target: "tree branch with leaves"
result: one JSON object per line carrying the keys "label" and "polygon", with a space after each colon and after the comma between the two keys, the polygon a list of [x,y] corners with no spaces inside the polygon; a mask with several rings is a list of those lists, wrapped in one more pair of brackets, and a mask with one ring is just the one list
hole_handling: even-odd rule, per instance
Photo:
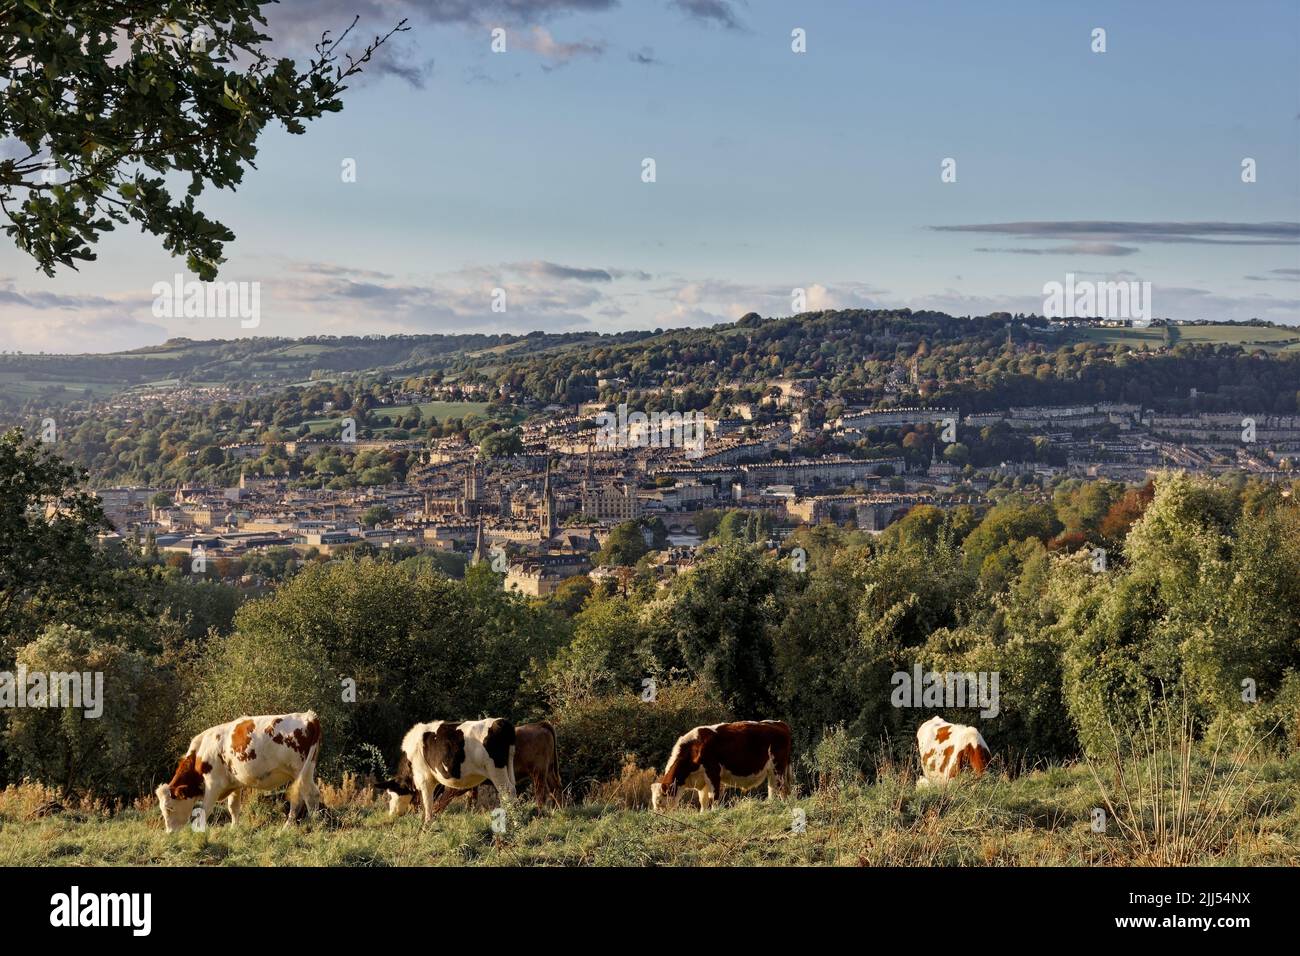
{"label": "tree branch with leaves", "polygon": [[[325,31],[306,67],[269,53],[263,0],[0,0],[0,158],[0,210],[10,222],[3,229],[47,274],[97,258],[93,247],[103,234],[131,221],[160,239],[167,251],[186,257],[187,267],[204,280],[214,279],[233,231],[195,207],[205,187],[236,189],[247,168],[256,168],[257,141],[269,124],[278,121],[291,133],[302,134],[307,122],[342,109],[341,93],[389,38],[408,29],[404,20],[354,53],[345,48],[357,19],[336,37]],[[174,197],[166,177],[179,172],[190,179],[183,195]]]}

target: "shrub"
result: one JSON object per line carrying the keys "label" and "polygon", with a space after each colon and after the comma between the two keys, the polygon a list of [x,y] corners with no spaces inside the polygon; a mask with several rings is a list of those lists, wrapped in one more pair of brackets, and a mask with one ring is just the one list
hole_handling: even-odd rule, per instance
{"label": "shrub", "polygon": [[86,717],[86,707],[27,707],[10,711],[4,737],[15,778],[25,776],[58,788],[65,795],[91,792],[112,796],[127,796],[149,789],[157,774],[169,769],[169,732],[174,726],[179,700],[179,685],[173,674],[139,652],[95,639],[85,632],[66,625],[51,625],[33,642],[18,650],[17,661],[29,674],[56,672],[102,674],[102,700],[95,702],[102,712],[96,717]]}
{"label": "shrub", "polygon": [[[559,634],[550,612],[530,607],[524,599],[504,592],[492,572],[472,567],[463,581],[453,581],[426,569],[407,569],[368,558],[306,568],[267,598],[246,603],[236,617],[237,633],[210,644],[191,690],[184,730],[191,734],[242,715],[315,709],[321,717],[324,742],[320,761],[328,774],[351,768],[361,757],[363,743],[378,746],[391,766],[404,732],[417,721],[498,715],[515,720],[538,709],[539,696],[530,694],[524,678],[552,653]],[[355,694],[344,700],[345,680]]]}
{"label": "shrub", "polygon": [[329,667],[325,655],[283,634],[272,632],[237,633],[209,642],[172,745],[181,753],[193,737],[208,728],[240,717],[315,710],[321,719],[323,743],[319,763],[331,772],[339,768],[340,741],[350,739],[355,713],[343,702],[339,680]]}
{"label": "shrub", "polygon": [[693,727],[721,722],[730,718],[723,705],[696,683],[659,686],[655,702],[645,702],[633,693],[620,693],[572,701],[558,710],[552,719],[556,726],[561,774],[568,785],[581,793],[590,783],[619,776],[629,757],[642,767],[662,768],[677,738]]}
{"label": "shrub", "polygon": [[816,746],[809,761],[819,790],[843,790],[860,782],[862,778],[863,754],[862,739],[850,734],[842,723],[826,729],[821,740]]}

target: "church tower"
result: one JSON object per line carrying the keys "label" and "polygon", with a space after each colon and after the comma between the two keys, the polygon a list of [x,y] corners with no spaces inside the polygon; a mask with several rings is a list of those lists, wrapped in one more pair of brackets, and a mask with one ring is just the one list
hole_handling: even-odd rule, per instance
{"label": "church tower", "polygon": [[479,513],[479,498],[481,489],[479,477],[479,468],[477,459],[472,459],[467,467],[464,481],[462,512],[469,517]]}

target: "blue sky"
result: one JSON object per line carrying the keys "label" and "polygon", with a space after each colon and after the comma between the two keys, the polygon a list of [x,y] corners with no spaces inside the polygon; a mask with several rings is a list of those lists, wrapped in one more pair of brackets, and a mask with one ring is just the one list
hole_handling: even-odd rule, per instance
{"label": "blue sky", "polygon": [[[236,231],[221,278],[261,283],[262,318],[255,335],[645,328],[713,324],[745,313],[789,314],[792,288],[806,288],[808,308],[910,306],[972,315],[998,309],[1042,312],[1043,284],[1074,274],[1150,281],[1154,314],[1183,318],[1261,318],[1300,323],[1300,8],[1295,0],[1227,2],[761,2],[674,0],[291,0],[270,11],[279,48],[299,54],[312,35],[362,14],[360,29],[372,34],[406,15],[412,25],[345,97],[345,110],[310,125],[304,137],[272,132],[238,193],[206,193],[201,205]],[[99,261],[48,280],[8,244],[0,247],[0,349],[98,351],[152,344],[174,335],[204,338],[247,336],[236,319],[156,319],[150,287],[185,268],[150,238],[124,231],[99,244]],[[493,27],[505,28],[507,53],[490,52]],[[791,29],[806,30],[807,53],[791,52]],[[955,158],[957,182],[941,182],[940,163]],[[356,160],[357,182],[341,182],[342,160]],[[506,312],[490,311],[493,288],[506,290]],[[1240,180],[1245,157],[1257,161],[1257,182]],[[640,181],[645,157],[656,161],[657,182]],[[1106,30],[1106,53],[1090,49],[1097,27]]]}

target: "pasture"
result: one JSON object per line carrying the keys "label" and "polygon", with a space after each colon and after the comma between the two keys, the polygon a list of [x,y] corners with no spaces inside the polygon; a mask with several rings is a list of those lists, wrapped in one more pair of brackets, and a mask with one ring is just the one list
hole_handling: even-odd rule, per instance
{"label": "pasture", "polygon": [[[441,401],[434,401],[418,405],[423,420],[428,421],[431,416],[442,422],[452,417],[461,418],[471,415],[484,415],[489,403],[464,401],[459,402]],[[415,406],[405,405],[375,408],[373,412],[374,416],[392,422],[399,418],[409,415]]]}
{"label": "pasture", "polygon": [[595,788],[582,803],[538,815],[530,799],[519,802],[504,834],[493,833],[490,814],[460,799],[423,831],[417,814],[389,820],[380,797],[349,778],[335,787],[321,780],[326,810],[318,817],[283,831],[279,797],[265,797],[256,805],[252,825],[232,830],[222,809],[209,830],[167,836],[152,798],[115,812],[96,806],[72,806],[42,815],[40,808],[53,794],[31,784],[0,791],[0,866],[99,865],[533,866],[1034,866],[1157,865],[1175,861],[1206,865],[1300,865],[1300,757],[1259,759],[1234,780],[1221,766],[1209,794],[1228,793],[1227,809],[1205,833],[1155,837],[1144,849],[1113,819],[1104,834],[1092,831],[1092,811],[1100,802],[1098,786],[1086,764],[1056,766],[1012,777],[998,771],[943,788],[916,790],[914,769],[886,768],[872,784],[831,785],[771,802],[729,791],[723,806],[703,814],[686,805],[658,815],[643,808],[652,774],[627,767],[623,779]]}
{"label": "pasture", "polygon": [[[1179,326],[1175,328],[1175,344],[1216,345],[1236,345],[1248,350],[1259,348],[1271,352],[1295,350],[1300,347],[1300,335],[1293,329],[1285,328],[1222,324],[1200,326]],[[1158,349],[1166,345],[1164,327],[1128,328],[1098,328],[1069,329],[1068,341],[1126,345],[1136,348],[1144,347]]]}

